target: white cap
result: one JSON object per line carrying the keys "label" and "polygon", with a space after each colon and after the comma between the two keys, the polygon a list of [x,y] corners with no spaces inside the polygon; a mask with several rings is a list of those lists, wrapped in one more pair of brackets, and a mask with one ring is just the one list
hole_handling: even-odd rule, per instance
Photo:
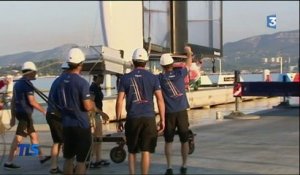
{"label": "white cap", "polygon": [[32,62],[30,61],[28,61],[24,63],[22,67],[22,70],[26,70],[37,71],[36,65]]}
{"label": "white cap", "polygon": [[162,54],[160,58],[160,65],[164,66],[167,65],[172,64],[174,61],[172,57],[169,53],[165,54]]}
{"label": "white cap", "polygon": [[132,59],[133,61],[144,62],[148,61],[148,54],[145,49],[141,48],[139,48],[135,50],[132,56]]}
{"label": "white cap", "polygon": [[71,63],[78,64],[84,61],[85,60],[85,56],[81,49],[77,48],[72,48],[69,52],[69,54],[66,62]]}
{"label": "white cap", "polygon": [[61,69],[68,69],[69,67],[68,63],[66,62],[65,62],[61,65]]}

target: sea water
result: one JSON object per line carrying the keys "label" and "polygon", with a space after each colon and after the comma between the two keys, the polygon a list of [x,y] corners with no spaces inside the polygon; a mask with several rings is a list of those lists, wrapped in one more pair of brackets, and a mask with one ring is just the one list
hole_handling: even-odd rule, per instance
{"label": "sea water", "polygon": [[[48,96],[48,92],[52,84],[56,77],[40,77],[35,80],[32,81],[33,85],[47,96]],[[116,96],[117,93],[116,88],[116,77],[112,75],[111,80],[111,85],[112,89],[106,91],[104,85],[100,85],[103,89],[104,97],[115,96]],[[264,80],[262,74],[241,74],[241,78],[246,82],[260,81]],[[46,124],[46,120],[44,115],[42,115],[39,111],[35,110],[34,111],[33,116],[35,124]],[[40,97],[36,94],[35,95],[36,98],[39,103],[43,104],[44,107],[47,107],[46,102]],[[280,74],[278,73],[273,73],[275,74],[271,74],[271,80],[277,80]],[[218,78],[218,75],[210,75],[212,82],[217,82]],[[91,81],[92,83],[91,77],[87,76],[83,76],[91,85]]]}

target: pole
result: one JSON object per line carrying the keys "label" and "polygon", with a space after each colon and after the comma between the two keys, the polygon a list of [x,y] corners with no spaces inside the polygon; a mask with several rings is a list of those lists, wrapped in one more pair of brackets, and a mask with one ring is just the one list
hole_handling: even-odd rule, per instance
{"label": "pole", "polygon": [[111,90],[112,92],[111,88],[112,90],[111,83],[111,75],[110,74],[106,74],[105,77],[105,91],[107,96],[109,96],[112,94]]}
{"label": "pole", "polygon": [[[234,73],[235,76],[234,79],[235,77],[234,82],[235,84],[240,82],[240,72],[237,70],[235,70]],[[235,111],[238,112],[239,110],[239,106],[238,97],[235,97]]]}
{"label": "pole", "polygon": [[[287,82],[287,75],[284,75],[283,78],[283,82]],[[283,98],[283,103],[286,103],[286,95],[284,95]]]}
{"label": "pole", "polygon": [[219,74],[221,75],[222,68],[221,61],[222,61],[219,57]]}
{"label": "pole", "polygon": [[280,58],[280,74],[284,73],[283,72],[282,59],[282,57],[278,57]]}

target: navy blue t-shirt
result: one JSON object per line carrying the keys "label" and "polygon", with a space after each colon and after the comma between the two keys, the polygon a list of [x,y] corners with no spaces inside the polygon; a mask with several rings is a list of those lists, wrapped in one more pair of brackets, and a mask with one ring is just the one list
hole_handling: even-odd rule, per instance
{"label": "navy blue t-shirt", "polygon": [[184,68],[180,69],[176,69],[172,71],[164,73],[162,73],[158,75],[162,90],[162,92],[164,99],[166,109],[166,113],[178,112],[187,109],[189,106],[186,94],[185,87],[184,78],[186,77],[187,73],[187,68]]}
{"label": "navy blue t-shirt", "polygon": [[[60,81],[59,83],[59,78],[61,78],[61,76],[60,76],[56,78],[53,82],[50,89],[48,97],[48,101],[50,101],[54,103],[55,103],[60,99],[57,98],[59,97],[54,95],[55,89],[57,89],[59,85]],[[47,112],[54,112],[55,110],[52,105],[49,105],[48,103]],[[52,104],[54,105],[56,104]]]}
{"label": "navy blue t-shirt", "polygon": [[118,88],[118,92],[125,92],[126,96],[126,104],[127,118],[150,117],[154,117],[155,115],[153,97],[155,91],[161,89],[158,78],[155,75],[148,71],[142,68],[136,68],[131,72],[126,74],[121,78],[120,83]]}
{"label": "navy blue t-shirt", "polygon": [[90,99],[89,84],[84,78],[77,74],[69,73],[63,73],[57,81],[58,84],[56,89],[54,91],[53,98],[58,100],[58,105],[63,108],[62,113],[61,111],[62,121],[63,127],[73,127],[88,128],[90,127],[89,123],[88,114],[84,107],[83,101],[89,99]]}
{"label": "navy blue t-shirt", "polygon": [[31,116],[33,112],[33,106],[31,106],[28,99],[28,95],[34,95],[34,91],[33,87],[27,84],[26,81],[30,84],[32,85],[32,84],[29,80],[24,77],[21,78],[15,82],[13,89],[13,94],[15,101],[15,112],[22,115],[19,116],[25,116],[23,115],[30,116]]}
{"label": "navy blue t-shirt", "polygon": [[99,86],[94,82],[93,81],[90,87],[90,91],[91,95],[95,96],[94,97],[94,100],[96,107],[102,111],[103,105],[103,101],[102,103],[104,96],[105,95],[103,95],[101,87]]}

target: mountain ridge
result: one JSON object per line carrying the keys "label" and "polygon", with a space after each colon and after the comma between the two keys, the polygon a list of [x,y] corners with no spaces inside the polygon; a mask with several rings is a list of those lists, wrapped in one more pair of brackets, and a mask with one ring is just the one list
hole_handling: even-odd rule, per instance
{"label": "mountain ridge", "polygon": [[[253,69],[257,68],[261,69],[268,66],[267,64],[262,64],[264,58],[269,58],[283,56],[281,57],[289,58],[292,65],[296,65],[299,64],[299,30],[292,30],[290,31],[283,31],[272,34],[266,34],[249,37],[239,40],[235,42],[231,42],[224,44],[223,49],[222,65],[224,71],[230,71],[238,69]],[[20,66],[24,62],[30,60],[34,62],[39,62],[47,60],[57,60],[62,62],[67,55],[68,50],[73,47],[77,46],[76,44],[72,44],[68,43],[51,49],[38,52],[34,52],[30,51],[13,54],[2,56],[0,56],[0,64],[2,67],[9,66]]]}

